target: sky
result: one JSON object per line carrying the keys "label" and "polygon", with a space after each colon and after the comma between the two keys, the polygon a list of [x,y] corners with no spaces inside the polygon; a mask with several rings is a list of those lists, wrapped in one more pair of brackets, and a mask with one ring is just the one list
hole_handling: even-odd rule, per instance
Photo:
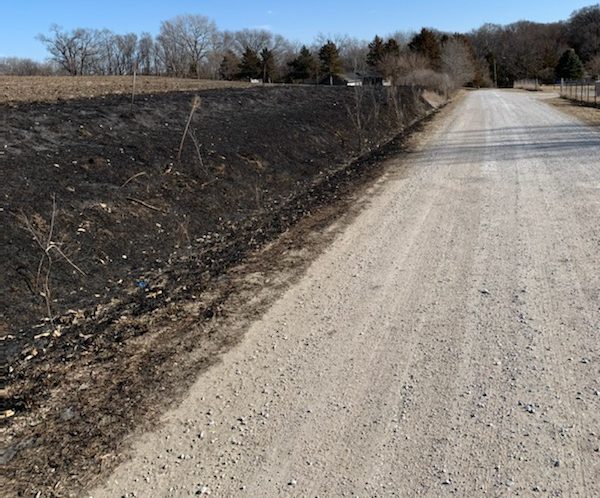
{"label": "sky", "polygon": [[118,33],[146,31],[156,35],[162,21],[180,14],[201,14],[213,19],[221,30],[235,30],[245,28],[265,28],[299,42],[310,42],[319,34],[346,34],[363,39],[372,39],[375,34],[385,35],[397,31],[416,31],[423,27],[430,27],[449,32],[467,32],[487,22],[505,24],[520,20],[549,22],[567,19],[574,10],[597,3],[597,0],[469,0],[462,1],[440,0],[296,0],[292,2],[267,0],[7,0],[0,0],[3,23],[0,32],[0,57],[7,56],[28,57],[42,61],[47,55],[42,44],[34,38],[38,33],[46,33],[53,22],[69,30],[76,27],[107,28]]}

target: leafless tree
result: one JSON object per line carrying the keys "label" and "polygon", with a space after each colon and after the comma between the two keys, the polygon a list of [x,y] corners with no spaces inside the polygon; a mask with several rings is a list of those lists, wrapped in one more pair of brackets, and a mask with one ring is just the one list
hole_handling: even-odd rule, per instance
{"label": "leafless tree", "polygon": [[125,74],[132,74],[137,65],[137,52],[138,44],[137,35],[133,33],[122,35],[116,35],[114,38],[115,54],[116,64],[115,73],[120,75]]}
{"label": "leafless tree", "polygon": [[597,80],[600,80],[600,54],[594,57],[590,60],[586,66],[586,68],[589,72],[591,76]]}
{"label": "leafless tree", "polygon": [[450,76],[454,83],[459,87],[463,86],[467,83],[473,81],[475,74],[475,66],[472,54],[469,49],[464,40],[457,38],[451,38],[445,42],[442,48],[442,71]]}
{"label": "leafless tree", "polygon": [[350,71],[355,73],[360,72],[364,72],[367,68],[367,64],[366,60],[368,51],[368,42],[351,37],[345,37],[338,47],[339,48],[343,66],[346,71]]}
{"label": "leafless tree", "polygon": [[276,45],[273,34],[269,31],[262,29],[244,29],[234,33],[236,52],[240,55],[248,48],[259,54],[264,48],[271,50],[277,48]]}
{"label": "leafless tree", "polygon": [[190,72],[200,79],[201,74],[201,67],[210,51],[215,43],[217,31],[215,23],[204,16],[200,15],[186,15],[182,16],[178,16],[174,21],[177,27],[183,48],[191,62]]}
{"label": "leafless tree", "polygon": [[148,75],[152,74],[153,66],[153,55],[155,48],[154,40],[149,33],[142,33],[138,42],[138,50],[137,48],[139,70],[141,74]]}
{"label": "leafless tree", "polygon": [[378,66],[379,71],[387,78],[391,80],[393,85],[404,85],[406,80],[413,72],[430,69],[430,63],[425,57],[417,53],[410,51],[403,51],[399,56],[389,55],[385,55]]}
{"label": "leafless tree", "polygon": [[182,15],[162,23],[157,41],[160,46],[161,56],[167,73],[180,76],[191,75],[201,78],[201,69],[214,45],[217,39],[217,31],[215,23],[203,15]]}
{"label": "leafless tree", "polygon": [[597,55],[600,55],[600,4],[595,4],[581,9],[574,12],[568,22],[568,34],[570,45],[575,48],[583,61],[587,62]]}
{"label": "leafless tree", "polygon": [[110,75],[115,74],[116,61],[115,60],[115,54],[116,50],[114,40],[115,36],[113,32],[107,29],[105,29],[98,32],[97,39],[98,48],[97,53],[96,62],[94,70],[96,73]]}
{"label": "leafless tree", "polygon": [[64,30],[59,25],[52,25],[50,29],[51,35],[47,36],[42,34],[38,35],[38,39],[45,44],[53,59],[59,64],[71,75],[76,75],[85,74],[93,65],[94,60],[98,55],[99,50],[98,41],[98,31],[88,29],[78,28],[69,32]]}
{"label": "leafless tree", "polygon": [[28,58],[6,57],[2,57],[0,60],[0,75],[34,76],[41,75],[49,75],[56,74],[58,71],[57,67],[51,63],[41,63]]}
{"label": "leafless tree", "polygon": [[410,31],[395,31],[386,38],[395,40],[401,50],[405,50],[407,47],[411,39],[414,37],[415,33]]}
{"label": "leafless tree", "polygon": [[171,20],[162,22],[157,40],[157,56],[167,75],[176,76],[185,76],[189,70],[190,62],[188,54],[184,48],[178,27],[175,22]]}

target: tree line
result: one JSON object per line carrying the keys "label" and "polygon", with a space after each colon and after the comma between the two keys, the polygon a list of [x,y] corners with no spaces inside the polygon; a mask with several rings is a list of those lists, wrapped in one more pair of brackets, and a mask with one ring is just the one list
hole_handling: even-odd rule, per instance
{"label": "tree line", "polygon": [[139,74],[234,80],[256,79],[265,82],[333,82],[334,76],[345,73],[377,74],[398,84],[432,84],[438,88],[463,85],[482,86],[511,86],[514,79],[535,78],[548,82],[561,78],[579,78],[586,75],[600,77],[600,4],[575,11],[567,21],[546,24],[523,21],[504,26],[487,24],[467,34],[451,34],[429,29],[413,34],[398,32],[384,38],[377,36],[369,42],[347,36],[319,37],[310,45],[301,45],[266,30],[250,29],[235,31],[220,31],[213,21],[202,15],[181,15],[161,23],[158,34],[136,33],[117,34],[110,31],[80,28],[68,31],[54,24],[47,33],[37,37],[46,47],[50,56],[48,62],[40,63],[27,59],[9,58],[0,59],[0,74],[125,75],[135,71]]}

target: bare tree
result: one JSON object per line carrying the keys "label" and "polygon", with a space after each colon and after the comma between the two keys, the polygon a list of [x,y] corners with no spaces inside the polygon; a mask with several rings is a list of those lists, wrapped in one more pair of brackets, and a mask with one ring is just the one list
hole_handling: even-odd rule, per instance
{"label": "bare tree", "polygon": [[115,74],[115,65],[116,67],[115,52],[114,33],[107,29],[105,29],[98,32],[97,42],[98,46],[96,61],[94,69],[96,73],[110,75]]}
{"label": "bare tree", "polygon": [[276,48],[276,45],[273,34],[269,31],[262,29],[244,29],[234,33],[235,44],[238,55],[242,53],[248,48],[257,53],[260,53],[265,48],[272,50]]}
{"label": "bare tree", "polygon": [[163,62],[168,73],[180,76],[192,75],[201,78],[201,69],[217,40],[217,31],[215,23],[206,17],[199,15],[182,15],[162,23],[157,40],[160,46]]}
{"label": "bare tree", "polygon": [[139,69],[141,74],[148,75],[152,74],[153,64],[153,53],[155,49],[154,41],[152,37],[149,33],[142,33],[139,39],[137,49]]}
{"label": "bare tree", "polygon": [[214,44],[216,40],[217,29],[215,23],[204,16],[200,15],[184,15],[176,17],[174,21],[178,29],[183,47],[191,63],[190,72],[198,78],[201,76],[201,67]]}
{"label": "bare tree", "polygon": [[132,74],[137,65],[137,55],[138,41],[136,33],[130,33],[123,35],[116,35],[114,38],[116,65],[115,73],[120,75],[125,74]]}
{"label": "bare tree", "polygon": [[442,62],[441,66],[442,72],[448,74],[455,84],[460,87],[473,80],[475,76],[475,66],[472,54],[469,49],[465,41],[459,38],[451,38],[444,43],[442,50]]}
{"label": "bare tree", "polygon": [[590,60],[586,66],[587,69],[592,77],[598,80],[600,80],[600,54],[594,57]]}
{"label": "bare tree", "polygon": [[181,38],[179,28],[174,20],[162,22],[157,40],[157,56],[167,75],[174,76],[185,76],[188,72],[190,65],[188,54],[184,48]]}
{"label": "bare tree", "polygon": [[404,51],[398,57],[391,54],[386,54],[378,65],[378,68],[385,77],[390,79],[393,85],[404,85],[409,80],[412,73],[429,69],[430,67],[429,61],[423,55],[410,51]]}
{"label": "bare tree", "polygon": [[51,63],[41,63],[28,58],[6,57],[2,57],[0,60],[0,75],[34,76],[39,75],[48,75],[55,74],[57,70],[56,66]]}
{"label": "bare tree", "polygon": [[587,62],[595,56],[600,54],[600,4],[595,4],[581,9],[574,12],[568,22],[568,33],[570,45],[575,49],[583,61]]}
{"label": "bare tree", "polygon": [[401,50],[407,49],[409,43],[412,38],[414,38],[415,33],[408,31],[395,31],[386,38],[395,40]]}
{"label": "bare tree", "polygon": [[47,36],[42,34],[38,35],[38,40],[45,44],[54,61],[61,65],[69,74],[74,76],[86,73],[93,65],[94,60],[98,55],[99,50],[98,39],[98,32],[93,30],[78,28],[69,32],[64,30],[57,25],[52,25],[50,29],[51,35]]}
{"label": "bare tree", "polygon": [[351,37],[344,37],[338,45],[343,66],[346,71],[350,71],[355,73],[366,71],[367,67],[368,42]]}

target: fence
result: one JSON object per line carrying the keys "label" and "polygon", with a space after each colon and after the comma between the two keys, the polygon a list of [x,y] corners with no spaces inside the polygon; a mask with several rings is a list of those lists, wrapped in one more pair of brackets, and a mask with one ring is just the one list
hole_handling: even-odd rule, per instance
{"label": "fence", "polygon": [[513,85],[514,88],[536,91],[541,90],[541,86],[538,79],[523,79],[521,80],[516,80]]}
{"label": "fence", "polygon": [[600,81],[588,80],[561,80],[560,87],[560,96],[566,98],[576,101],[594,105],[596,106],[600,106]]}

